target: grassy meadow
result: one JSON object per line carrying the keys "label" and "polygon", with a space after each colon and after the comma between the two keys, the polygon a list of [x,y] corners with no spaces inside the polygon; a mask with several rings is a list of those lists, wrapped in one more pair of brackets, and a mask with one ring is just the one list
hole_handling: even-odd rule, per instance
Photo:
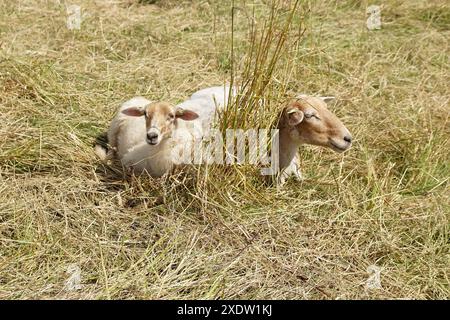
{"label": "grassy meadow", "polygon": [[[313,1],[273,1],[153,0],[21,0],[0,2],[0,299],[450,299],[450,54],[450,5],[444,0],[339,1],[335,0]],[[264,184],[255,166],[194,167],[160,180],[144,176],[125,180],[119,168],[102,164],[92,151],[95,138],[105,132],[120,103],[136,95],[178,104],[200,88],[232,82],[250,84],[243,94],[242,111],[224,116],[222,126],[267,128],[281,102],[296,93],[334,95],[338,99],[330,107],[342,120],[354,136],[353,148],[342,154],[307,145],[299,149],[304,181],[290,181],[281,188]],[[381,30],[367,30],[367,6],[381,3]],[[82,18],[80,29],[67,28],[67,5],[80,5]],[[66,284],[74,267],[82,280],[75,289]],[[378,271],[381,284],[377,286],[367,286]],[[268,102],[263,107],[255,103],[261,96]]]}

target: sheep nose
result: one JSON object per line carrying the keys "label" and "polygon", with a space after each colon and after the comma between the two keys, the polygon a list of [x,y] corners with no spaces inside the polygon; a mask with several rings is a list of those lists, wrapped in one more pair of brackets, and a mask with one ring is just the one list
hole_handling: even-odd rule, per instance
{"label": "sheep nose", "polygon": [[153,140],[157,138],[158,138],[158,134],[154,132],[149,132],[151,133],[147,133],[147,137],[149,140]]}
{"label": "sheep nose", "polygon": [[345,136],[344,137],[343,139],[345,139],[343,140],[349,143],[353,142],[352,141],[352,137],[349,135]]}

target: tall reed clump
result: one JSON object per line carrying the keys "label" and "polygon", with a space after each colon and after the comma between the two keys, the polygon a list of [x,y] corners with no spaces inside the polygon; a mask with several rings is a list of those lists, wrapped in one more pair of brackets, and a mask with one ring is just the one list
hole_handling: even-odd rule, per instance
{"label": "tall reed clump", "polygon": [[[249,22],[248,38],[245,42],[247,46],[242,57],[235,54],[234,45],[234,33],[231,31],[231,65],[230,84],[240,87],[235,101],[229,101],[232,106],[225,112],[221,123],[222,129],[229,128],[252,128],[272,125],[273,116],[281,99],[285,96],[286,88],[286,83],[290,75],[293,52],[303,33],[302,17],[304,9],[297,0],[288,2],[277,0],[272,0],[268,16],[264,15],[256,16],[254,7]],[[232,19],[232,29],[234,26],[234,19]]]}
{"label": "tall reed clump", "polygon": [[[237,94],[233,99],[229,94],[228,109],[220,114],[218,128],[222,134],[223,141],[226,141],[226,129],[239,129],[243,130],[254,129],[266,129],[270,134],[270,129],[275,127],[281,105],[286,102],[288,91],[287,83],[292,75],[292,65],[297,46],[305,30],[304,19],[307,8],[298,1],[287,1],[273,0],[262,9],[255,6],[250,8],[236,7],[233,2],[231,9],[231,25],[229,45],[230,65],[229,80],[225,82],[230,85],[230,91],[233,86],[238,88]],[[259,165],[249,165],[247,161],[243,164],[228,164],[217,166],[203,166],[197,169],[197,193],[204,193],[213,190],[211,196],[223,193],[214,191],[227,190],[234,190],[239,194],[257,193],[265,178],[261,176]],[[242,39],[235,35],[236,13],[243,11],[247,24],[246,37]],[[245,156],[248,161],[248,149]],[[270,137],[267,140],[270,145]]]}

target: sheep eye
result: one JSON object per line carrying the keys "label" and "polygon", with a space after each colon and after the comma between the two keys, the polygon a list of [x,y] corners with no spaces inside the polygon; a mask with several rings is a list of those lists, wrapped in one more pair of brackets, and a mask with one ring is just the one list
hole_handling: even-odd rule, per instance
{"label": "sheep eye", "polygon": [[175,118],[174,114],[169,114],[168,118],[169,120],[173,120]]}
{"label": "sheep eye", "polygon": [[320,118],[315,114],[309,113],[311,114],[305,114],[305,118],[309,119],[313,118],[317,118],[315,119],[320,120]]}

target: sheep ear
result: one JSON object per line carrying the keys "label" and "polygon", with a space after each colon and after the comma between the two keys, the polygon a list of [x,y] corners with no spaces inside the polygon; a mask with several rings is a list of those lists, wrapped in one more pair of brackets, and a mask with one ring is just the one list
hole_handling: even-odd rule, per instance
{"label": "sheep ear", "polygon": [[198,114],[190,110],[182,109],[183,108],[178,108],[175,114],[177,119],[178,118],[187,121],[189,121],[197,119],[199,116]]}
{"label": "sheep ear", "polygon": [[139,117],[144,115],[145,113],[145,109],[141,107],[132,107],[122,110],[122,113],[129,116]]}
{"label": "sheep ear", "polygon": [[331,103],[335,101],[337,99],[333,96],[323,96],[319,98],[324,101],[324,102],[328,104],[329,103]]}
{"label": "sheep ear", "polygon": [[304,118],[304,113],[300,110],[296,108],[288,108],[286,112],[288,119],[288,124],[291,126],[295,126],[302,122]]}

